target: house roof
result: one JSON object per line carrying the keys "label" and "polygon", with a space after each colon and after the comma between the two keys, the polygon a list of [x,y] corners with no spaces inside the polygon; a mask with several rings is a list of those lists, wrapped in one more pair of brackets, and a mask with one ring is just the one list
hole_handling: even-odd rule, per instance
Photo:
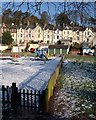
{"label": "house roof", "polygon": [[18,27],[15,25],[11,26],[10,25],[9,29],[16,29]]}
{"label": "house roof", "polygon": [[29,29],[33,29],[37,26],[31,25],[27,26],[26,25],[26,29],[31,28]]}
{"label": "house roof", "polygon": [[95,27],[91,30],[94,32],[96,32],[96,27]]}
{"label": "house roof", "polygon": [[45,31],[47,29],[52,30],[54,26],[50,24],[49,24],[45,26]]}
{"label": "house roof", "polygon": [[75,26],[74,28],[73,26],[73,31],[75,31],[79,30],[80,31],[84,31],[86,29],[80,26]]}
{"label": "house roof", "polygon": [[96,32],[96,27],[89,27],[85,29],[89,29],[93,32]]}
{"label": "house roof", "polygon": [[74,29],[70,26],[64,26],[63,29],[66,30],[71,30]]}
{"label": "house roof", "polygon": [[49,45],[49,49],[53,49],[51,48],[55,49],[53,48],[58,49],[67,49],[68,47],[68,45],[65,45],[62,44],[58,45]]}
{"label": "house roof", "polygon": [[49,44],[47,43],[39,43],[40,46],[49,46]]}
{"label": "house roof", "polygon": [[24,29],[28,26],[24,25],[20,25],[16,27],[19,29],[21,28]]}
{"label": "house roof", "polygon": [[58,30],[63,30],[63,27],[59,26],[55,26],[54,29],[55,30],[60,29]]}
{"label": "house roof", "polygon": [[31,28],[29,29],[34,29],[36,26],[31,25],[27,26],[26,25],[22,25],[16,26],[18,25],[13,25],[8,28],[10,29],[18,29],[23,28],[21,29],[26,29]]}

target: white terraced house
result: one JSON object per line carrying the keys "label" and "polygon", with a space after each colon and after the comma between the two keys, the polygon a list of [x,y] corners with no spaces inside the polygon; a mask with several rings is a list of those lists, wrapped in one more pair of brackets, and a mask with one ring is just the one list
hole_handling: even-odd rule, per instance
{"label": "white terraced house", "polygon": [[76,43],[74,42],[80,43],[84,42],[84,32],[85,28],[79,27],[80,26],[76,27],[73,27],[73,41],[71,42],[73,42]]}
{"label": "white terraced house", "polygon": [[93,37],[94,35],[93,40],[93,45],[96,45],[96,28],[94,28],[93,31]]}
{"label": "white terraced house", "polygon": [[17,27],[17,26],[14,25],[10,27],[10,31],[13,39],[14,39],[14,43],[15,42],[18,44],[27,43],[32,40],[34,40],[33,35],[33,26],[28,26],[30,27],[23,25],[21,25]]}
{"label": "white terraced house", "polygon": [[34,26],[27,26],[25,29],[25,36],[24,41],[27,43],[31,41],[34,41]]}
{"label": "white terraced house", "polygon": [[62,28],[60,27],[54,27],[53,36],[53,44],[56,44],[59,40],[62,41]]}
{"label": "white terraced house", "polygon": [[73,42],[73,34],[72,27],[69,27],[67,26],[63,28],[62,34],[63,38],[63,42],[66,44],[69,44],[72,40]]}
{"label": "white terraced house", "polygon": [[90,43],[92,45],[96,45],[96,28],[94,28],[94,29],[90,27],[91,28],[86,28],[84,32],[84,39],[85,41]]}
{"label": "white terraced house", "polygon": [[37,42],[43,42],[43,28],[38,24],[37,24],[33,31],[34,41]]}
{"label": "white terraced house", "polygon": [[83,28],[79,26],[75,27],[69,27],[71,26],[63,27],[63,30],[62,27],[55,27],[52,25],[40,26],[42,25],[36,24],[36,26],[32,26],[28,25],[30,26],[20,25],[18,26],[12,25],[10,28],[6,27],[7,26],[3,24],[3,32],[6,31],[10,31],[15,43],[20,44],[29,43],[27,42],[32,41],[41,43],[56,44],[59,40],[63,43],[69,45],[67,44],[78,42],[76,43],[81,43],[85,41],[86,43],[86,41],[92,43],[94,46],[96,43],[96,28],[92,29],[94,28]]}
{"label": "white terraced house", "polygon": [[46,26],[43,31],[44,33],[43,32],[44,37],[43,35],[43,41],[44,43],[53,44],[53,27],[51,26]]}

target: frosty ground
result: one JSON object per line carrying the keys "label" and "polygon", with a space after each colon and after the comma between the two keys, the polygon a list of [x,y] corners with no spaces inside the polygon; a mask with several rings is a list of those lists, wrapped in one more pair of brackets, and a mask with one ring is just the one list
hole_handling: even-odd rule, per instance
{"label": "frosty ground", "polygon": [[59,88],[61,85],[61,88],[59,90],[57,85],[57,90],[55,91],[54,96],[52,100],[52,103],[54,103],[51,109],[53,112],[54,116],[57,116],[57,118],[62,118],[62,119],[66,118],[74,120],[96,120],[96,64],[92,63],[93,62],[87,61],[87,62],[80,59],[78,61],[74,59],[66,59],[63,64],[62,75],[62,77],[60,81],[59,82]]}
{"label": "frosty ground", "polygon": [[41,91],[45,89],[48,83],[48,81],[52,75],[55,70],[61,59],[61,57],[53,57],[49,59],[51,60],[46,61],[46,63],[43,62],[45,61],[39,60],[34,59],[34,57],[26,57],[16,58],[14,59],[9,57],[8,59],[8,57],[4,60],[0,60],[1,78],[0,76],[1,80],[0,81],[2,81],[2,85],[9,86],[11,86],[13,82],[15,82],[17,86],[21,89],[35,90],[39,90]]}
{"label": "frosty ground", "polygon": [[[39,116],[39,115],[33,116],[30,114],[25,116],[20,114],[20,119],[24,120],[35,118],[32,120],[39,120],[40,118],[43,120],[91,120],[96,120],[96,62],[94,65],[93,61],[87,61],[87,62],[81,59],[75,60],[77,59],[66,59],[64,62],[62,72],[62,76],[60,81],[59,86],[60,89],[56,90],[50,107],[52,116],[48,115]],[[32,89],[37,88],[35,89],[40,90],[44,89],[48,82],[48,80],[52,74],[52,71],[54,71],[59,62],[61,58],[56,58],[55,56],[52,60],[48,60],[45,64],[44,61],[34,61],[33,58],[29,57],[24,57],[16,59],[16,61],[8,60],[0,61],[0,63],[2,67],[2,84],[10,86],[12,82],[16,82],[18,87],[24,89],[22,88],[28,89]],[[14,119],[9,119],[12,120]]]}

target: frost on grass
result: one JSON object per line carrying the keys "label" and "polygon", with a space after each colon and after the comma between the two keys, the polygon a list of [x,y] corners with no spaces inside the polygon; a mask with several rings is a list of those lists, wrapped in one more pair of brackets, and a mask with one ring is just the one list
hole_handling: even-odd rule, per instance
{"label": "frost on grass", "polygon": [[67,118],[71,118],[75,116],[82,116],[84,113],[88,118],[92,118],[92,119],[96,118],[96,64],[95,64],[88,62],[79,61],[73,60],[73,61],[71,60],[66,62],[63,65],[63,69],[62,74],[63,74],[61,79],[62,83],[62,87],[56,94],[54,98],[54,115],[57,116]]}

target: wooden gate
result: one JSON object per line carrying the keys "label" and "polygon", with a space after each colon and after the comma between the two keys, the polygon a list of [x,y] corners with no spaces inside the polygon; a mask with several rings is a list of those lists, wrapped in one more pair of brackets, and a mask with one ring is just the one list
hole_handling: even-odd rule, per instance
{"label": "wooden gate", "polygon": [[8,87],[2,86],[2,110],[5,111],[5,110],[10,111],[15,111],[13,112],[20,111],[25,111],[40,112],[46,112],[47,107],[46,98],[47,89],[41,92],[36,90],[32,91],[33,90],[20,90],[22,89],[18,90],[17,86],[16,88],[16,83],[12,83],[12,86],[11,87],[7,86]]}

